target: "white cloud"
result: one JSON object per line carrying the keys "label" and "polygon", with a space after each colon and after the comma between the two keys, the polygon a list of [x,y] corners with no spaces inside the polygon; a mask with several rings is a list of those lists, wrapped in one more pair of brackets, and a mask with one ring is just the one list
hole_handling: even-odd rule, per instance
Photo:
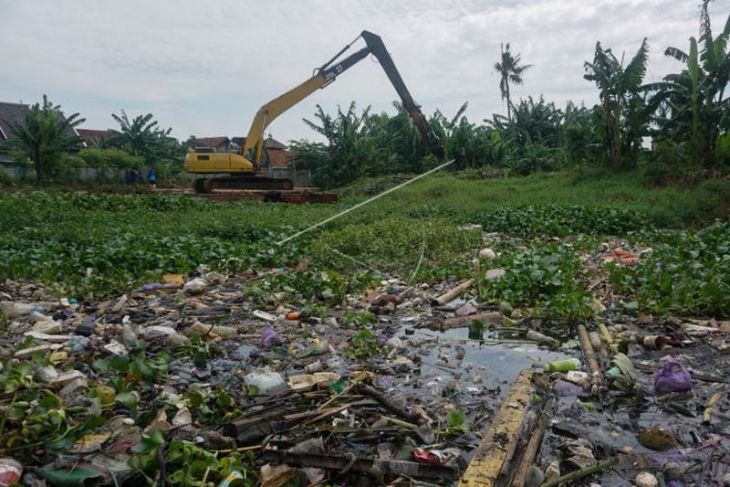
{"label": "white cloud", "polygon": [[[686,46],[689,35],[696,35],[698,6],[688,0],[545,0],[523,1],[473,0],[361,0],[194,1],[35,0],[31,2],[0,0],[0,45],[3,51],[0,79],[0,100],[37,101],[44,92],[68,112],[79,111],[88,119],[86,126],[105,128],[113,124],[109,114],[124,108],[130,113],[153,112],[163,126],[172,126],[176,136],[245,133],[257,107],[297,84],[365,28],[381,35],[416,100],[429,112],[438,107],[448,115],[469,99],[469,118],[478,121],[503,108],[492,67],[499,54],[499,42],[509,42],[533,68],[525,72],[525,85],[513,88],[514,96],[542,95],[561,104],[570,99],[594,103],[596,90],[582,78],[584,61],[592,58],[596,40],[618,53],[633,54],[644,36],[648,37],[651,51],[648,81],[655,81],[680,66],[662,55],[666,45]],[[352,100],[376,110],[389,110],[396,96],[386,77],[372,59],[366,59],[330,86],[294,107],[271,126],[274,136],[283,140],[314,136],[300,121],[312,115],[317,102],[331,110]],[[711,6],[717,31],[723,25],[730,0],[716,0]]]}

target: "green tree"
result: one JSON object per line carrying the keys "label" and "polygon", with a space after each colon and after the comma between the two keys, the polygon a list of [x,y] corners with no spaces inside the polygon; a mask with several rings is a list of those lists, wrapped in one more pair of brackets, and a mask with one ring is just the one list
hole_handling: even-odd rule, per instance
{"label": "green tree", "polygon": [[[313,179],[317,174],[317,184],[326,187],[350,183],[360,177],[367,175],[377,157],[377,149],[376,140],[367,133],[366,124],[369,117],[369,106],[358,115],[356,105],[353,101],[346,112],[339,107],[335,116],[325,113],[321,106],[317,105],[315,116],[319,123],[304,119],[305,124],[328,140],[327,149],[328,157],[319,164],[313,174]],[[298,167],[304,167],[307,165],[301,160],[297,160]],[[298,147],[300,151],[305,147]]]}
{"label": "green tree", "polygon": [[713,36],[708,9],[710,0],[704,0],[701,7],[699,39],[690,37],[689,53],[675,47],[666,48],[665,55],[676,59],[687,66],[682,72],[667,75],[662,82],[651,84],[647,88],[655,92],[654,98],[661,103],[663,109],[656,121],[660,129],[658,136],[667,140],[687,143],[691,149],[691,157],[697,163],[711,169],[716,163],[716,147],[718,138],[730,128],[730,105],[724,94],[730,78],[730,53],[727,49],[727,43],[730,36],[730,16],[728,16],[723,32],[716,37]]}
{"label": "green tree", "polygon": [[597,42],[593,61],[584,63],[586,73],[583,78],[594,83],[598,86],[602,113],[602,124],[603,138],[609,162],[614,167],[624,167],[634,163],[636,154],[641,146],[641,137],[648,132],[648,123],[656,105],[647,105],[644,94],[645,88],[642,84],[646,71],[648,56],[648,47],[646,37],[630,62],[624,68],[623,61],[619,61],[610,49],[605,49]]}
{"label": "green tree", "polygon": [[502,115],[494,114],[492,120],[484,120],[487,124],[499,133],[504,149],[504,163],[514,172],[518,174],[528,174],[535,171],[556,169],[563,164],[565,157],[561,142],[563,114],[561,110],[555,107],[554,103],[546,103],[541,96],[537,102],[531,97],[520,100],[518,104],[513,106],[513,116],[511,121]]}
{"label": "green tree", "polygon": [[583,106],[577,106],[572,102],[568,102],[565,109],[561,136],[566,155],[567,162],[575,165],[600,160],[602,146],[602,142],[597,132],[597,128],[601,125],[601,110],[597,105],[590,108]]}
{"label": "green tree", "polygon": [[153,115],[149,113],[145,115],[138,115],[131,120],[123,109],[120,115],[112,114],[112,118],[120,125],[120,133],[110,140],[111,145],[125,149],[133,155],[143,157],[148,165],[152,165],[164,160],[174,159],[178,148],[176,142],[169,136],[171,128],[164,129],[160,128],[157,121],[153,120]]}
{"label": "green tree", "polygon": [[81,139],[74,133],[74,128],[85,121],[77,112],[65,118],[59,105],[54,105],[44,94],[42,103],[37,103],[31,106],[23,121],[11,124],[11,130],[14,136],[6,143],[10,149],[21,155],[23,159],[28,160],[32,163],[38,179],[44,181],[52,180],[59,175],[65,155],[68,151],[73,150],[79,146]]}
{"label": "green tree", "polygon": [[510,122],[512,118],[511,111],[512,109],[510,97],[510,82],[516,85],[523,85],[522,73],[533,65],[528,65],[520,66],[521,56],[518,52],[517,56],[513,56],[510,50],[510,45],[508,42],[506,45],[500,44],[501,52],[501,57],[499,62],[495,63],[494,70],[500,74],[500,82],[499,87],[502,98],[507,104],[508,119]]}

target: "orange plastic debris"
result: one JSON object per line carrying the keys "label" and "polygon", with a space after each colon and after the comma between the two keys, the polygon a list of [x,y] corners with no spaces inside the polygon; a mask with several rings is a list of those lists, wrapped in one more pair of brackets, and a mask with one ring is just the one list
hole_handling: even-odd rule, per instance
{"label": "orange plastic debris", "polygon": [[286,314],[286,319],[291,321],[295,321],[299,319],[301,314],[297,311],[291,311]]}
{"label": "orange plastic debris", "polygon": [[639,261],[639,257],[631,252],[625,251],[619,248],[612,251],[612,256],[616,260],[625,265],[636,265]]}

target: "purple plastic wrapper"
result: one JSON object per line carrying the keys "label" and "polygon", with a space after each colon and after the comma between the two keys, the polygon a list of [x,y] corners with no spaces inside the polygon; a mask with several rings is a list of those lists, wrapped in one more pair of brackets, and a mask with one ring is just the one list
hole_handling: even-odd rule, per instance
{"label": "purple plastic wrapper", "polygon": [[279,343],[280,343],[279,337],[275,330],[271,327],[267,327],[262,330],[261,337],[261,345],[265,348],[269,348]]}
{"label": "purple plastic wrapper", "polygon": [[655,379],[655,391],[658,393],[683,392],[691,390],[693,385],[691,375],[684,365],[679,361],[675,359],[669,359],[657,373]]}
{"label": "purple plastic wrapper", "polygon": [[584,393],[583,388],[577,385],[570,382],[559,379],[555,381],[553,386],[555,394],[560,397],[565,397],[578,396]]}
{"label": "purple plastic wrapper", "polygon": [[157,290],[163,287],[163,284],[157,283],[148,283],[150,284],[145,284],[141,286],[141,291],[145,292],[149,292]]}

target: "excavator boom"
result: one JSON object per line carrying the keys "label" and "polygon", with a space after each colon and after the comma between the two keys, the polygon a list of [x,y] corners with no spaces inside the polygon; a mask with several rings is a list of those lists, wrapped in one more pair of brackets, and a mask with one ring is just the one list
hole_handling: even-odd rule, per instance
{"label": "excavator boom", "polygon": [[218,187],[230,187],[238,185],[250,189],[255,189],[258,182],[266,188],[291,189],[292,183],[288,180],[277,180],[273,178],[251,177],[257,173],[265,159],[264,135],[267,127],[280,115],[314,92],[331,84],[339,75],[371,54],[376,57],[394,87],[417,129],[433,154],[441,160],[444,156],[443,148],[438,138],[429,126],[425,117],[409,92],[392,59],[379,36],[368,31],[363,31],[360,35],[367,46],[338,61],[338,60],[353,44],[348,44],[326,63],[317,69],[312,77],[262,106],[255,115],[244,143],[239,153],[201,153],[191,152],[186,156],[185,165],[186,170],[191,173],[230,173],[230,177],[197,180],[194,186],[197,192],[209,192],[215,187],[217,182]]}

